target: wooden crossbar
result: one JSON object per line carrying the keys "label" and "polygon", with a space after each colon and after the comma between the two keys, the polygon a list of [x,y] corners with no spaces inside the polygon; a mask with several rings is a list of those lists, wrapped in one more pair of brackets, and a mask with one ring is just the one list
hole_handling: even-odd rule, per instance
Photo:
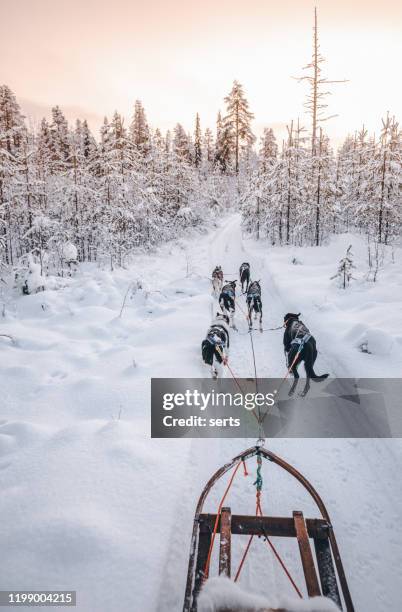
{"label": "wooden crossbar", "polygon": [[[265,516],[260,517],[245,515],[231,515],[231,531],[232,535],[262,535],[264,530],[269,536],[286,537],[296,537],[294,518]],[[328,523],[323,519],[305,519],[308,534],[310,538],[328,538]],[[213,529],[216,518],[216,514],[201,514],[199,517],[199,524],[207,528]],[[218,523],[218,532],[220,532],[220,520]]]}
{"label": "wooden crossbar", "polygon": [[[224,507],[218,520],[217,531],[220,535],[219,562],[219,573],[231,577],[231,541],[233,535],[284,537],[297,538],[306,586],[309,597],[323,595],[331,599],[342,609],[342,605],[331,551],[330,538],[330,527],[327,521],[323,519],[305,519],[302,512],[297,511],[293,512],[293,518],[284,517],[262,516],[232,515],[229,507]],[[194,589],[195,601],[202,586],[204,568],[217,515],[204,513],[199,515],[198,521],[199,527],[199,536]],[[315,556],[319,577],[318,579],[313,552],[309,540],[313,538]]]}

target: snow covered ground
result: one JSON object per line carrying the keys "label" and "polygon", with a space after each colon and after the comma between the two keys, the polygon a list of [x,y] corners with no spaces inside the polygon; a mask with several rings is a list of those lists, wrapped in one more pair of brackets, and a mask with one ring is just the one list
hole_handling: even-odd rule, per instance
{"label": "snow covered ground", "polygon": [[[365,246],[357,236],[340,236],[321,249],[278,249],[242,237],[239,215],[232,215],[211,231],[165,245],[153,254],[138,254],[129,270],[111,272],[87,265],[60,289],[29,296],[8,296],[5,318],[0,319],[0,333],[14,336],[16,344],[0,337],[0,489],[0,544],[3,555],[1,589],[76,589],[79,612],[177,611],[182,605],[193,513],[198,494],[213,471],[255,440],[150,440],[150,377],[197,377],[209,374],[200,360],[200,344],[216,306],[210,294],[209,276],[214,265],[222,264],[226,277],[235,276],[241,261],[250,261],[254,277],[262,279],[265,327],[278,326],[287,311],[302,312],[304,321],[314,331],[320,352],[316,369],[338,376],[400,376],[402,357],[402,252],[373,285],[358,280],[344,293],[329,280],[348,245],[352,242],[357,267],[355,276],[364,276]],[[281,440],[269,440],[269,448],[295,465],[313,482],[325,501],[332,518],[357,611],[400,611],[402,599],[402,491],[398,481],[402,462],[402,446],[399,440]],[[294,508],[315,516],[315,509],[302,490],[275,467],[264,465],[263,509],[268,513],[289,515]],[[264,546],[254,543],[239,584],[263,595],[279,590],[292,595],[280,569]],[[254,335],[259,376],[279,376],[285,373],[281,331]],[[250,476],[236,479],[228,503],[236,513],[253,513],[255,465],[249,465]],[[232,334],[230,365],[239,376],[253,376],[248,335]],[[299,559],[290,543],[280,541],[278,545],[298,581],[302,585]],[[221,483],[208,501],[206,510],[215,511],[225,483]],[[238,314],[238,330],[246,331],[246,321]],[[125,308],[119,318],[123,298],[132,282]],[[370,355],[356,348],[367,340]]]}

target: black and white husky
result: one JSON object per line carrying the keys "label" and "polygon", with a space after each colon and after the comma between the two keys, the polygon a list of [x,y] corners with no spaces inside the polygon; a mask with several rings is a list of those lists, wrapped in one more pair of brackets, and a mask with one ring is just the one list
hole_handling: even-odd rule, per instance
{"label": "black and white husky", "polygon": [[221,372],[222,364],[226,359],[229,347],[229,320],[228,316],[217,312],[215,319],[212,322],[210,327],[207,332],[206,337],[203,341],[201,346],[202,352],[202,356],[204,363],[210,366],[212,376],[215,380]]}
{"label": "black and white husky", "polygon": [[218,297],[222,289],[223,283],[223,272],[221,266],[216,266],[212,273],[212,282],[213,292],[216,297]]}
{"label": "black and white husky", "polygon": [[248,289],[250,278],[250,264],[246,262],[243,262],[240,267],[239,271],[239,275],[242,289],[242,294],[244,291],[244,284],[246,284],[246,292]]}
{"label": "black and white husky", "polygon": [[253,310],[255,315],[253,319],[257,319],[259,314],[259,328],[262,332],[262,309],[261,290],[260,281],[252,281],[249,285],[247,292],[246,301],[248,309],[248,317],[249,327],[252,328],[252,318]]}
{"label": "black and white husky", "polygon": [[237,281],[230,281],[225,284],[222,288],[219,298],[219,304],[221,309],[223,313],[229,317],[230,325],[233,328],[235,328],[234,322],[235,306],[235,299],[236,285]]}
{"label": "black and white husky", "polygon": [[306,373],[306,383],[301,395],[303,397],[307,394],[310,388],[310,378],[315,382],[321,382],[327,378],[330,374],[317,375],[314,370],[314,366],[317,356],[316,340],[310,333],[308,329],[299,318],[300,314],[291,313],[287,313],[284,318],[284,324],[285,330],[283,339],[285,352],[287,356],[287,366],[295,379],[290,390],[289,395],[293,395],[298,384],[299,376],[297,368],[301,361],[303,361]]}

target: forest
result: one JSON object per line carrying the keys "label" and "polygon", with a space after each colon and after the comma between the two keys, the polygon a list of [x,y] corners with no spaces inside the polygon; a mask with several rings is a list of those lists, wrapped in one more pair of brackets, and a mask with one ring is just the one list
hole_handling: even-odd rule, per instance
{"label": "forest", "polygon": [[129,124],[117,111],[109,121],[106,117],[98,135],[92,134],[86,120],[77,119],[75,125],[69,125],[60,107],[53,107],[50,120],[44,118],[36,127],[29,126],[11,89],[7,85],[0,86],[0,266],[14,269],[21,280],[29,266],[40,266],[40,276],[50,270],[61,272],[66,263],[107,260],[112,268],[125,265],[134,249],[145,249],[178,235],[190,226],[196,226],[230,208],[243,211],[243,230],[276,245],[322,245],[331,234],[352,230],[367,236],[369,267],[378,268],[385,245],[391,245],[400,234],[402,217],[401,188],[402,136],[398,122],[390,113],[384,113],[377,134],[371,134],[361,125],[335,152],[325,131],[328,86],[334,82],[323,76],[317,29],[315,24],[312,58],[301,78],[309,87],[305,108],[310,121],[306,129],[299,119],[289,121],[286,139],[278,143],[272,128],[266,128],[258,141],[252,130],[253,117],[242,85],[236,80],[224,101],[226,112],[217,114],[216,129],[202,128],[200,117],[196,113],[193,132],[189,134],[179,122],[172,132],[150,127],[141,101],[137,99]]}

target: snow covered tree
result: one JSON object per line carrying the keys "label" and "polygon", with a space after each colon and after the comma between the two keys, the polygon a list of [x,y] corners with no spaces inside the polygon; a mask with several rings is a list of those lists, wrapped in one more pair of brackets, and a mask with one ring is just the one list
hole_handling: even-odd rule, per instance
{"label": "snow covered tree", "polygon": [[349,245],[347,249],[345,257],[340,260],[338,270],[336,274],[330,279],[332,280],[336,278],[340,279],[341,286],[344,290],[348,286],[353,277],[353,270],[355,267],[353,263],[353,254],[351,250],[353,245]]}
{"label": "snow covered tree", "polygon": [[402,154],[401,132],[395,119],[388,115],[383,119],[380,138],[377,142],[373,137],[369,138],[364,127],[352,137],[348,137],[338,152],[336,185],[337,199],[337,213],[346,230],[356,229],[365,233],[368,237],[371,252],[381,251],[375,244],[389,244],[399,234],[402,223],[401,196]]}
{"label": "snow covered tree", "polygon": [[195,121],[194,144],[194,164],[197,169],[200,165],[202,160],[202,135],[199,115],[197,112]]}
{"label": "snow covered tree", "polygon": [[278,152],[278,147],[276,139],[272,128],[264,128],[263,136],[261,138],[261,142],[259,154],[260,166],[263,173],[269,169],[273,162],[277,158]]}
{"label": "snow covered tree", "polygon": [[70,144],[68,123],[60,108],[57,106],[52,108],[52,121],[49,130],[49,143],[51,154],[51,162],[53,172],[63,171],[69,168],[71,160],[70,157]]}
{"label": "snow covered tree", "polygon": [[249,110],[248,102],[244,94],[242,86],[239,82],[235,80],[231,90],[225,100],[227,107],[227,113],[223,120],[222,131],[221,137],[223,142],[222,150],[229,149],[234,158],[234,171],[238,175],[240,157],[242,148],[246,149],[255,142],[255,137],[251,130],[251,122],[254,116]]}
{"label": "snow covered tree", "polygon": [[179,122],[174,129],[173,146],[173,150],[177,158],[182,161],[191,162],[191,151],[189,138],[182,125]]}
{"label": "snow covered tree", "polygon": [[21,163],[22,145],[25,129],[23,117],[18,104],[14,95],[8,86],[4,85],[0,87],[0,228],[1,242],[4,246],[4,263],[9,264],[14,264],[14,256],[15,238],[19,235],[18,220],[20,213],[20,207],[15,207],[15,192],[19,190],[19,186],[24,183],[24,179],[21,175]]}
{"label": "snow covered tree", "polygon": [[314,16],[313,41],[313,48],[312,59],[305,69],[311,72],[307,75],[303,76],[299,78],[300,81],[307,80],[310,89],[305,106],[311,117],[311,144],[312,168],[312,180],[316,181],[315,189],[316,193],[315,224],[314,236],[315,245],[319,245],[323,232],[321,226],[320,204],[321,202],[321,173],[322,167],[320,155],[323,150],[322,127],[320,125],[336,115],[328,116],[326,113],[327,105],[325,100],[329,93],[327,89],[328,85],[345,81],[337,81],[329,80],[322,75],[322,65],[325,61],[320,52],[319,37],[317,15],[317,10],[315,7]]}
{"label": "snow covered tree", "polygon": [[378,242],[387,244],[391,235],[395,235],[401,220],[401,181],[402,177],[401,168],[401,134],[399,126],[394,117],[390,117],[388,113],[386,118],[382,120],[382,128],[379,146],[374,159],[373,168],[375,180],[375,187],[374,196],[377,202],[378,216]]}
{"label": "snow covered tree", "polygon": [[146,158],[148,156],[150,147],[150,132],[146,117],[145,111],[140,100],[136,100],[134,109],[134,113],[130,128],[131,139],[135,147],[142,157]]}
{"label": "snow covered tree", "polygon": [[213,134],[210,128],[206,128],[204,133],[203,144],[203,157],[209,164],[213,163],[214,157],[214,145]]}

